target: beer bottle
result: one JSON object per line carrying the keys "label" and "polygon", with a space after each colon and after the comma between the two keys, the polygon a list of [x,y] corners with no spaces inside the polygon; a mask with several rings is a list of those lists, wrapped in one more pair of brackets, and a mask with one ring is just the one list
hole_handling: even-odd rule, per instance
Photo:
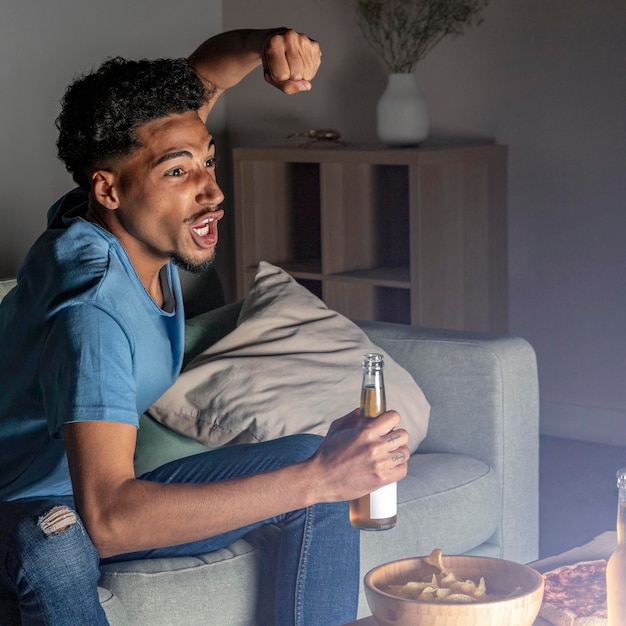
{"label": "beer bottle", "polygon": [[618,545],[608,561],[606,574],[607,582],[607,596],[608,622],[609,626],[622,626],[626,624],[626,468],[622,468],[617,471],[617,484],[619,491],[617,521],[617,537]]}
{"label": "beer bottle", "polygon": [[[397,482],[382,487],[371,493],[350,502],[350,521],[352,526],[364,530],[386,530],[394,527],[397,519]],[[386,403],[383,370],[384,364],[383,355],[375,353],[368,353],[363,356],[363,374],[360,401],[360,408],[362,415],[371,418],[376,418],[386,410]]]}

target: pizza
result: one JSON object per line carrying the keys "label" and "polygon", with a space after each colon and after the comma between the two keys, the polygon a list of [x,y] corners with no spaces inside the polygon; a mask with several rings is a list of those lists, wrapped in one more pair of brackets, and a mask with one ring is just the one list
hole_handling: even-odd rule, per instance
{"label": "pizza", "polygon": [[606,572],[607,560],[583,561],[576,564],[559,567],[544,574],[545,585],[543,601],[538,615],[555,626],[604,626],[608,625],[606,593]]}

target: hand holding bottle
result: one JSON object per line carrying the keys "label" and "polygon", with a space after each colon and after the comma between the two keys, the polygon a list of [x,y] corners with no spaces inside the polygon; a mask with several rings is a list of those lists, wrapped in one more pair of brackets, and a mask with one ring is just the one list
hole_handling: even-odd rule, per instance
{"label": "hand holding bottle", "polygon": [[334,421],[318,450],[309,462],[319,467],[320,479],[323,483],[323,501],[352,500],[375,490],[384,485],[401,480],[407,474],[407,464],[410,454],[407,444],[409,437],[407,431],[398,427],[400,420],[399,414],[392,410],[384,412],[375,420],[363,416],[359,408],[349,414]]}

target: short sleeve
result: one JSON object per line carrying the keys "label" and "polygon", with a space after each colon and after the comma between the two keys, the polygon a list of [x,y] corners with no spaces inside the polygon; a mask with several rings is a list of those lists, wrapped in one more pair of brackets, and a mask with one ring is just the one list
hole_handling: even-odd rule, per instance
{"label": "short sleeve", "polygon": [[134,368],[134,348],[132,339],[112,315],[97,306],[89,304],[80,304],[64,308],[55,317],[44,345],[39,365],[39,382],[50,434],[54,437],[61,437],[61,427],[67,423],[85,421],[110,421],[138,425]]}

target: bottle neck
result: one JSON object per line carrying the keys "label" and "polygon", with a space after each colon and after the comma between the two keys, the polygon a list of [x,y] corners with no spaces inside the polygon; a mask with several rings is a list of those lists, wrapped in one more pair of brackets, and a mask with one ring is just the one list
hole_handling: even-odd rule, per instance
{"label": "bottle neck", "polygon": [[369,387],[380,388],[384,387],[383,376],[382,370],[365,370],[364,368],[362,381],[363,383],[363,387]]}
{"label": "bottle neck", "polygon": [[363,375],[362,384],[363,388],[368,387],[380,388],[384,387],[383,376],[384,360],[381,354],[374,353],[364,354],[363,361]]}
{"label": "bottle neck", "polygon": [[365,354],[363,362],[363,375],[361,393],[361,400],[360,404],[363,415],[370,417],[376,417],[386,410],[386,404],[383,373],[383,360],[382,355],[376,354]]}

